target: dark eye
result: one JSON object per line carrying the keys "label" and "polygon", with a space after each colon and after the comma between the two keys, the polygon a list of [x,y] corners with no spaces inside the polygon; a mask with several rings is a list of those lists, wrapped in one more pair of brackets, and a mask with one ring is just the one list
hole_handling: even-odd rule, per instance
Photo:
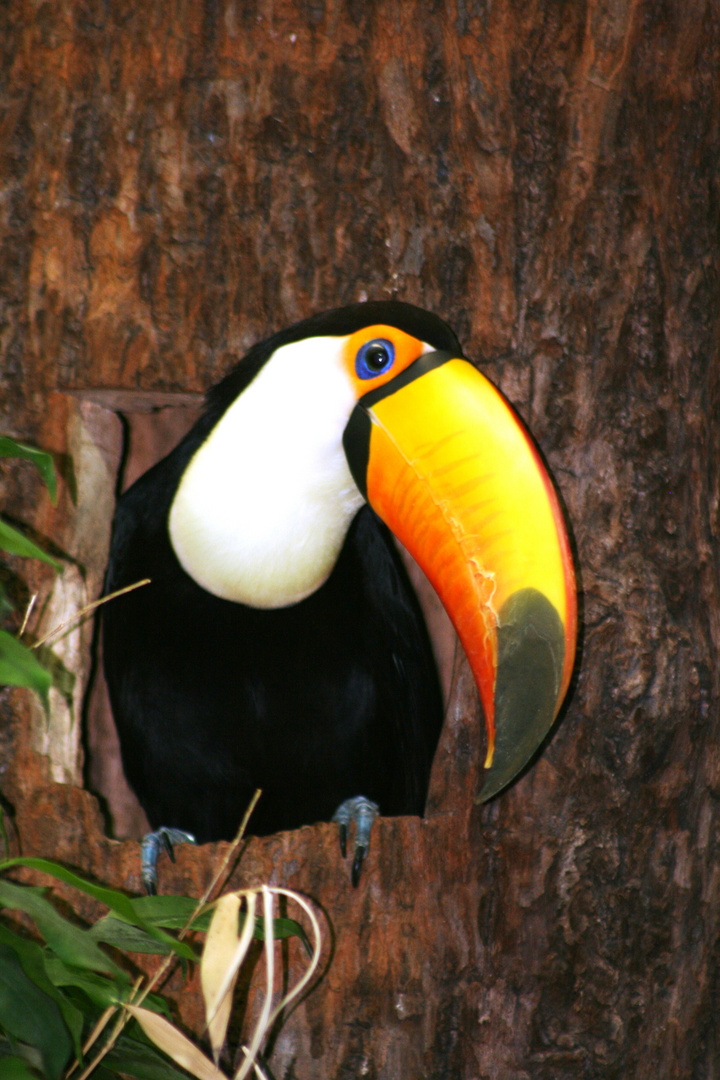
{"label": "dark eye", "polygon": [[356,373],[360,379],[371,379],[387,371],[393,364],[395,357],[395,348],[391,341],[384,339],[374,339],[362,345],[356,356]]}

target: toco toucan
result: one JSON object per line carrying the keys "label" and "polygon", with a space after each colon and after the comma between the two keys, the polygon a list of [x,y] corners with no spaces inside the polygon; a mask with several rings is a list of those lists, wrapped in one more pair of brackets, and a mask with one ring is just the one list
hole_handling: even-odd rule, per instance
{"label": "toco toucan", "polygon": [[573,565],[558,499],[530,435],[499,391],[463,355],[454,333],[438,317],[408,304],[386,301],[357,304],[311,317],[257,344],[208,395],[204,414],[173,451],[141,477],[118,501],[105,591],[112,592],[147,577],[152,583],[107,604],[103,616],[104,665],[126,774],[157,834],[205,841],[232,839],[255,788],[263,789],[249,829],[258,836],[337,816],[343,840],[349,821],[357,822],[354,881],[359,873],[374,814],[422,814],[443,716],[438,679],[424,622],[391,533],[406,547],[428,576],[454,624],[478,684],[489,739],[481,798],[494,796],[524,766],[551,727],[568,687],[575,654],[576,598]]}

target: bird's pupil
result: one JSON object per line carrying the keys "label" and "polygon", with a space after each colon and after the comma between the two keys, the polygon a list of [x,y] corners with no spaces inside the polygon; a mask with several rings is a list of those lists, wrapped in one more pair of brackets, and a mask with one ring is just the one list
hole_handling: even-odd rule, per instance
{"label": "bird's pupil", "polygon": [[387,350],[385,346],[379,343],[369,345],[365,354],[365,360],[368,368],[379,373],[387,363],[389,358]]}

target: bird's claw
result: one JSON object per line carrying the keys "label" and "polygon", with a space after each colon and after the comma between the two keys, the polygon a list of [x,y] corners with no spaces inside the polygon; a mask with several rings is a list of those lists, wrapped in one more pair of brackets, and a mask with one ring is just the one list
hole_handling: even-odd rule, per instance
{"label": "bird's claw", "polygon": [[372,826],[375,819],[379,812],[379,806],[364,796],[357,796],[345,800],[337,809],[332,820],[339,824],[339,837],[342,856],[346,857],[348,826],[352,820],[355,824],[355,833],[354,856],[351,874],[351,880],[354,887],[358,885],[364,859],[368,851]]}
{"label": "bird's claw", "polygon": [[175,861],[174,845],[180,843],[195,843],[195,837],[190,833],[174,828],[162,827],[154,832],[145,835],[141,843],[141,857],[142,879],[148,895],[157,895],[157,862],[161,847],[169,856],[171,861]]}
{"label": "bird's claw", "polygon": [[367,850],[366,846],[360,845],[361,846],[356,845],[354,858],[351,873],[351,880],[353,887],[357,887],[359,881],[363,863]]}

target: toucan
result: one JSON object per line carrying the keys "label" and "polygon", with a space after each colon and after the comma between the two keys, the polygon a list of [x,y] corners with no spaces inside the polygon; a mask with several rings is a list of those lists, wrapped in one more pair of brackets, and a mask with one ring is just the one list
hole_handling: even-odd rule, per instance
{"label": "toucan", "polygon": [[349,825],[356,823],[353,881],[358,879],[374,815],[422,815],[443,717],[442,697],[428,633],[393,536],[410,552],[432,583],[454,624],[477,682],[487,730],[487,754],[480,798],[495,796],[524,767],[551,728],[568,688],[574,662],[577,616],[573,562],[559,500],[533,440],[507,400],[463,354],[454,332],[437,315],[392,299],[359,303],[310,317],[256,344],[207,396],[205,412],[172,452],[137,480],[117,501],[106,582],[108,595],[145,578],[151,582],[106,604],[103,617],[103,661],[125,772],[154,830],[145,847],[144,877],[152,890],[160,842],[194,838],[198,843],[232,839],[255,788],[263,791],[250,822],[250,833],[264,835],[324,820],[338,821],[343,854]]}

